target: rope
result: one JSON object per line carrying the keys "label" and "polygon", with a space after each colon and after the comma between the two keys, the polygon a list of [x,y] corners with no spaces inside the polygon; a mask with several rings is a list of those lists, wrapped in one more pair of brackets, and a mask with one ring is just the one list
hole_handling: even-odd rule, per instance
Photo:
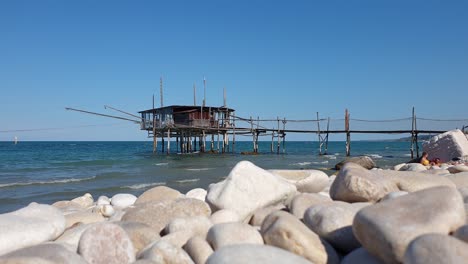
{"label": "rope", "polygon": [[393,119],[383,120],[372,120],[356,119],[350,118],[350,121],[367,122],[396,122],[409,120],[413,119],[410,117],[408,118]]}
{"label": "rope", "polygon": [[446,122],[468,122],[468,119],[438,119],[422,118],[418,117],[415,119],[429,121]]}
{"label": "rope", "polygon": [[111,123],[113,124],[109,124],[89,125],[85,125],[75,126],[63,127],[45,128],[25,129],[4,130],[0,130],[0,133],[22,132],[27,132],[42,131],[59,130],[76,128],[93,127],[109,126],[122,125],[122,123]]}

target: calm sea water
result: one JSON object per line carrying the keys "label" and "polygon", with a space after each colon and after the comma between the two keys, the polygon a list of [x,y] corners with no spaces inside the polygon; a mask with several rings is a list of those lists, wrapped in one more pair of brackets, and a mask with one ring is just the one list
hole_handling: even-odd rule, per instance
{"label": "calm sea water", "polygon": [[[329,169],[345,157],[345,142],[330,142],[328,151],[330,155],[318,156],[318,142],[286,142],[286,154],[270,154],[270,142],[259,142],[260,155],[240,155],[240,151],[252,151],[252,142],[236,142],[236,154],[173,154],[169,155],[152,153],[152,142],[19,142],[16,146],[11,142],[0,142],[0,213],[15,210],[32,202],[46,203],[50,204],[60,200],[68,200],[89,192],[96,198],[101,195],[111,196],[117,193],[131,193],[137,195],[154,186],[165,185],[176,189],[184,193],[193,188],[207,188],[210,183],[217,182],[227,175],[236,163],[242,160],[248,160],[265,169],[320,169],[330,175],[334,172]],[[406,142],[393,142],[357,141],[352,143],[352,155],[370,155],[380,167],[387,168],[408,160],[410,143]],[[175,143],[170,149],[175,150]]]}

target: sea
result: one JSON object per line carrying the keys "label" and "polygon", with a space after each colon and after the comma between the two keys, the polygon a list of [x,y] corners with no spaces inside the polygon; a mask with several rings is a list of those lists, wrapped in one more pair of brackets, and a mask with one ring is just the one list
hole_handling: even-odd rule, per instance
{"label": "sea", "polygon": [[[332,168],[345,158],[345,142],[329,141],[327,155],[319,155],[319,142],[292,141],[280,146],[280,154],[276,152],[277,146],[275,141],[274,153],[271,152],[271,142],[259,142],[259,155],[244,155],[240,152],[251,152],[253,147],[252,142],[237,141],[235,145],[235,153],[214,154],[204,153],[181,154],[176,152],[176,142],[171,142],[171,149],[174,153],[168,155],[160,152],[153,153],[152,141],[136,142],[68,142],[0,142],[0,213],[10,212],[25,206],[32,202],[51,204],[57,201],[70,200],[89,192],[96,199],[102,195],[110,197],[118,193],[129,193],[138,195],[151,188],[164,185],[178,190],[183,193],[195,188],[207,188],[209,184],[222,181],[239,161],[247,160],[265,169],[314,169],[321,170],[330,175],[336,172]],[[351,156],[368,155],[375,161],[378,167],[389,168],[410,159],[410,143],[393,141],[353,141],[351,145]]]}

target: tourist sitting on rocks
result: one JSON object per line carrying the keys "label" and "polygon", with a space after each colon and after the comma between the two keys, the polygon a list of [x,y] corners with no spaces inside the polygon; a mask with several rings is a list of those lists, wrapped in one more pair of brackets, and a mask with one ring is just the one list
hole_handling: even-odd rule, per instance
{"label": "tourist sitting on rocks", "polygon": [[419,163],[420,163],[425,166],[430,165],[430,161],[428,159],[428,154],[427,152],[423,152],[421,157],[419,161]]}
{"label": "tourist sitting on rocks", "polygon": [[430,161],[428,159],[428,154],[427,152],[423,152],[421,157],[417,158],[414,159],[408,162],[409,163],[419,163],[425,166],[430,165]]}
{"label": "tourist sitting on rocks", "polygon": [[440,166],[442,163],[440,158],[436,158],[432,160],[430,164],[434,166],[434,165],[436,166]]}

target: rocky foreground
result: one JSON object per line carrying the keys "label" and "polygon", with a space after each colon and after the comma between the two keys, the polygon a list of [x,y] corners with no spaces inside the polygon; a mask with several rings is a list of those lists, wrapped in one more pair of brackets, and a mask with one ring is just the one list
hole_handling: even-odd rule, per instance
{"label": "rocky foreground", "polygon": [[[329,177],[321,171],[311,170],[292,171],[286,170],[264,170],[247,161],[242,161],[236,165],[225,180],[209,186],[208,190],[194,189],[184,195],[173,189],[161,186],[148,190],[138,197],[130,194],[117,194],[110,198],[102,196],[95,201],[89,193],[70,201],[60,201],[50,205],[33,203],[17,211],[0,215],[0,263],[209,263],[314,263],[318,264],[391,263],[468,263],[468,227],[467,223],[468,195],[468,166],[424,167],[408,164],[398,166],[397,170],[370,170],[352,161],[343,164],[337,176]],[[364,162],[372,162],[365,158]]]}

